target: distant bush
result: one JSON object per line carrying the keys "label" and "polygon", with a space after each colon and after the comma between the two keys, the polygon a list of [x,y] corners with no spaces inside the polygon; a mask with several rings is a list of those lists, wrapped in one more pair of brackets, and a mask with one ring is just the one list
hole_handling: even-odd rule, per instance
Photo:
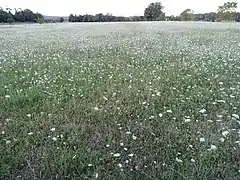
{"label": "distant bush", "polygon": [[37,18],[36,21],[37,23],[42,24],[44,23],[44,18]]}
{"label": "distant bush", "polygon": [[60,23],[64,22],[64,18],[62,17],[60,17],[59,22],[62,22]]}
{"label": "distant bush", "polygon": [[8,23],[11,24],[15,22],[15,20],[11,17],[10,16],[7,20]]}

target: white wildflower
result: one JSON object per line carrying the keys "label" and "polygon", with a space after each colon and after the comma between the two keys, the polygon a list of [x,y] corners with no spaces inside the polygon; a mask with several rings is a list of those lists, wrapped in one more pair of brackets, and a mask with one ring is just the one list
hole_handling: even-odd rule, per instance
{"label": "white wildflower", "polygon": [[215,100],[219,103],[226,103],[226,101],[224,100]]}
{"label": "white wildflower", "polygon": [[10,144],[12,142],[10,140],[6,140],[6,144]]}
{"label": "white wildflower", "polygon": [[5,131],[2,131],[1,134],[4,135],[5,133]]}
{"label": "white wildflower", "polygon": [[217,115],[218,118],[223,118],[223,115]]}
{"label": "white wildflower", "polygon": [[185,123],[191,122],[191,119],[185,119]]}
{"label": "white wildflower", "polygon": [[4,97],[9,98],[10,98],[10,95],[7,95]]}
{"label": "white wildflower", "polygon": [[240,141],[236,141],[235,144],[239,144],[240,146]]}
{"label": "white wildflower", "polygon": [[180,160],[182,159],[176,158],[176,160],[178,163],[182,163],[184,161]]}
{"label": "white wildflower", "polygon": [[121,169],[122,168],[122,164],[119,163],[118,165]]}
{"label": "white wildflower", "polygon": [[200,142],[205,142],[205,138],[199,138]]}
{"label": "white wildflower", "polygon": [[149,119],[154,119],[155,117],[154,116],[150,116]]}
{"label": "white wildflower", "polygon": [[107,101],[108,101],[108,98],[104,96],[103,95],[103,99]]}
{"label": "white wildflower", "polygon": [[127,156],[132,157],[134,156],[134,154],[130,154]]}
{"label": "white wildflower", "polygon": [[159,115],[160,118],[164,116],[163,115],[161,112]]}
{"label": "white wildflower", "polygon": [[239,115],[236,114],[232,114],[232,117],[236,118],[234,119],[239,119]]}
{"label": "white wildflower", "polygon": [[27,118],[28,116],[30,119],[31,115],[32,114],[27,114]]}
{"label": "white wildflower", "polygon": [[166,112],[168,113],[172,113],[172,110],[167,110]]}
{"label": "white wildflower", "polygon": [[207,112],[206,109],[201,109],[199,112],[203,114]]}
{"label": "white wildflower", "polygon": [[52,137],[53,142],[54,141],[57,141],[57,137]]}
{"label": "white wildflower", "polygon": [[96,180],[99,176],[99,174],[97,172],[95,175]]}
{"label": "white wildflower", "polygon": [[191,161],[193,163],[197,162],[192,158]]}
{"label": "white wildflower", "polygon": [[100,109],[98,107],[94,107],[94,110],[97,111]]}
{"label": "white wildflower", "polygon": [[108,148],[111,146],[108,144],[105,146]]}
{"label": "white wildflower", "polygon": [[112,156],[116,157],[120,157],[122,155],[119,153],[117,153]]}
{"label": "white wildflower", "polygon": [[136,140],[138,138],[134,135],[132,136],[133,140]]}
{"label": "white wildflower", "polygon": [[55,128],[51,128],[50,131],[54,132],[56,129]]}
{"label": "white wildflower", "polygon": [[222,134],[225,138],[229,133],[228,131],[223,131]]}
{"label": "white wildflower", "polygon": [[220,138],[220,141],[223,142],[226,140],[224,138]]}
{"label": "white wildflower", "polygon": [[124,146],[124,143],[120,143],[120,146]]}
{"label": "white wildflower", "polygon": [[211,148],[207,150],[212,151],[218,150],[217,149],[217,147],[215,145],[211,145],[210,147]]}
{"label": "white wildflower", "polygon": [[7,122],[8,122],[12,119],[7,118],[6,121]]}
{"label": "white wildflower", "polygon": [[29,136],[33,135],[33,132],[29,132],[28,134]]}
{"label": "white wildflower", "polygon": [[88,167],[92,167],[93,165],[92,164],[88,164]]}

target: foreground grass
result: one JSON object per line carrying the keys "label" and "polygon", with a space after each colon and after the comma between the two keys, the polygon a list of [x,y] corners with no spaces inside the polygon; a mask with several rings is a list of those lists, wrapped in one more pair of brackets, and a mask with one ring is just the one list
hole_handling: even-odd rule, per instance
{"label": "foreground grass", "polygon": [[65,25],[53,26],[49,25],[24,27],[20,26],[0,28],[1,79],[0,136],[0,179],[163,179],[240,179],[239,127],[240,93],[240,43],[239,25],[229,24],[147,24],[109,24]]}

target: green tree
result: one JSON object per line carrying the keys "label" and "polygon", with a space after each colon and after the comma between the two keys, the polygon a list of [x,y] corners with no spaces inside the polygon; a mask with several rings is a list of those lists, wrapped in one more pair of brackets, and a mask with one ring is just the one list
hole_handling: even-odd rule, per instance
{"label": "green tree", "polygon": [[10,25],[11,24],[15,22],[14,18],[12,16],[8,18],[7,21]]}
{"label": "green tree", "polygon": [[19,9],[15,9],[15,12],[14,17],[15,21],[21,22],[25,22],[25,17],[23,11],[21,9],[17,10]]}
{"label": "green tree", "polygon": [[36,20],[37,23],[42,24],[44,23],[44,18],[38,17]]}
{"label": "green tree", "polygon": [[194,21],[195,18],[194,11],[190,9],[188,9],[184,10],[180,15],[181,19],[181,21]]}
{"label": "green tree", "polygon": [[217,14],[215,12],[211,12],[209,13],[199,14],[195,14],[195,21],[206,21],[215,22],[217,18]]}
{"label": "green tree", "polygon": [[163,8],[164,8],[161,3],[162,2],[154,2],[156,3],[152,3],[145,9],[144,14],[144,18],[145,16],[146,20],[151,21],[161,20],[165,20],[165,14],[163,12]]}
{"label": "green tree", "polygon": [[238,11],[236,14],[236,22],[240,22],[240,13]]}
{"label": "green tree", "polygon": [[60,23],[64,22],[64,18],[62,17],[60,17],[59,22],[62,22]]}
{"label": "green tree", "polygon": [[8,14],[8,13],[4,11],[2,7],[0,7],[0,23],[2,23],[7,22]]}
{"label": "green tree", "polygon": [[105,18],[103,14],[101,13],[97,14],[96,14],[94,18],[94,21],[99,22],[104,22],[105,20]]}
{"label": "green tree", "polygon": [[5,12],[1,6],[0,8],[0,23],[13,23],[14,21],[13,14],[11,12],[12,9],[8,8],[6,8]]}
{"label": "green tree", "polygon": [[30,10],[29,9],[25,9],[23,12],[25,19],[25,21],[30,22],[35,22],[36,18],[34,13]]}
{"label": "green tree", "polygon": [[235,21],[236,17],[236,10],[238,3],[234,2],[225,2],[223,6],[219,6],[218,8],[217,17],[218,15],[217,20],[220,21]]}

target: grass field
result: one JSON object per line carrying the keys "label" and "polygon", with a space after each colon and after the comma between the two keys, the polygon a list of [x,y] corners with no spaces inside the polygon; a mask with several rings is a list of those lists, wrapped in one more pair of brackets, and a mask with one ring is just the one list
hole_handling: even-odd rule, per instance
{"label": "grass field", "polygon": [[112,179],[125,180],[135,179],[142,180],[220,180],[240,180],[240,24],[200,23],[165,23],[132,23],[76,24],[18,25],[0,27],[0,139],[0,179],[101,179],[108,180]]}

